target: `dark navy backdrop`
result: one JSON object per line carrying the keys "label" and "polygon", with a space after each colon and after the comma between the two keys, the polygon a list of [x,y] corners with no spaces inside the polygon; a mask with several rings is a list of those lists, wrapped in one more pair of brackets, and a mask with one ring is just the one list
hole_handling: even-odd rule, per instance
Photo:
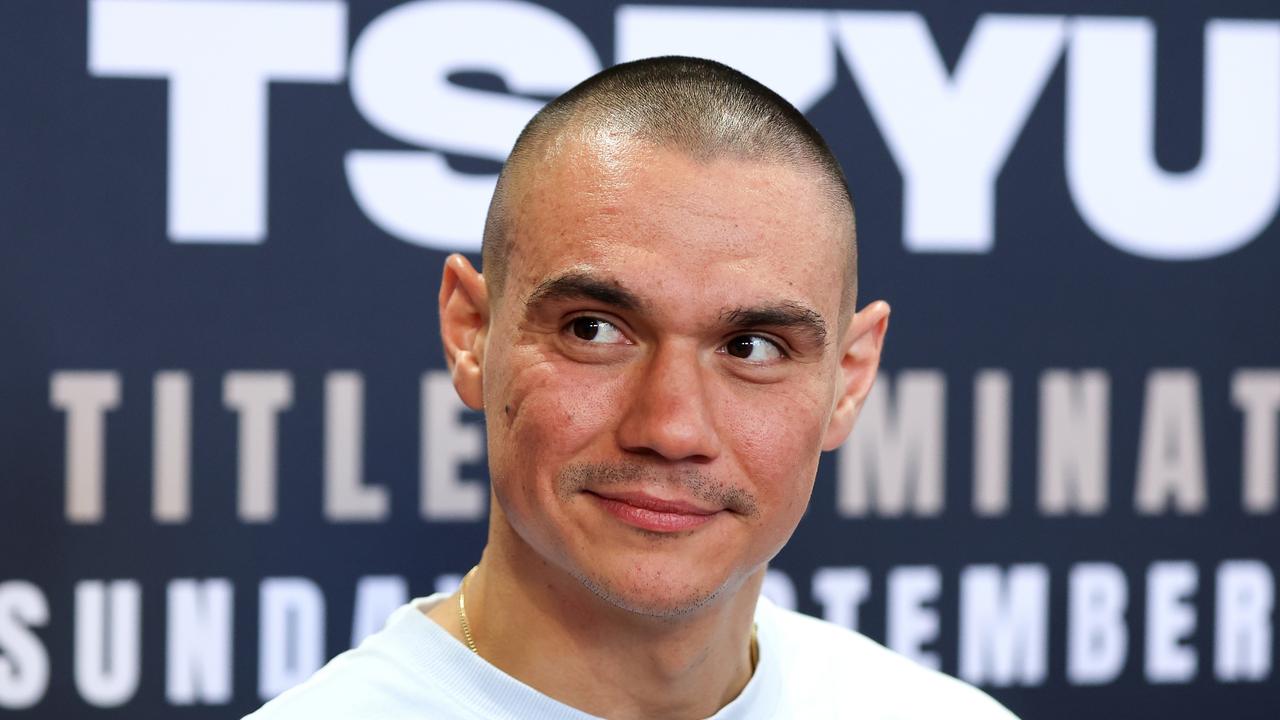
{"label": "dark navy backdrop", "polygon": [[[855,624],[865,633],[978,682],[1023,717],[1273,718],[1280,708],[1274,665],[1275,480],[1280,234],[1275,219],[1280,133],[1280,14],[1272,2],[1019,2],[807,3],[801,15],[753,16],[778,4],[702,2],[703,14],[663,15],[670,7],[578,2],[518,3],[52,2],[21,0],[0,5],[0,643],[0,705],[23,717],[235,717],[352,642],[353,615],[378,616],[376,599],[430,593],[476,561],[486,531],[468,488],[485,479],[483,460],[464,451],[477,423],[432,389],[442,363],[433,298],[446,249],[474,249],[480,227],[471,207],[513,136],[511,124],[547,97],[632,47],[734,57],[799,81],[792,90],[845,164],[859,212],[861,298],[893,303],[880,408],[854,432],[874,441],[824,458],[810,512],[776,563],[770,591],[815,615]],[[1091,128],[1124,128],[1132,91],[1095,92],[1095,106],[1116,112],[1069,142],[1070,110],[1106,78],[1126,78],[1133,58],[1154,60],[1154,148],[1155,168],[1133,170],[1126,135],[1093,153],[1116,168],[1069,181],[1072,152],[1087,166]],[[980,144],[988,131],[1011,144],[989,183],[994,215],[971,222],[973,180],[943,163],[913,172],[943,188],[917,209],[935,231],[913,233],[904,219],[904,161],[888,138],[899,132],[926,158]],[[936,54],[955,77],[983,22],[1005,23],[982,41],[996,62],[974,62],[965,102],[874,107],[873,92],[921,86],[917,46],[893,39],[915,19],[925,21]],[[334,437],[362,437],[360,482],[382,498],[325,505],[326,444],[326,381],[339,371],[363,384],[363,404],[331,409]],[[438,151],[445,181],[392,198],[398,175],[356,191],[350,152],[361,150]],[[1241,59],[1223,78],[1221,124],[1233,132],[1209,166],[1205,28],[1222,28],[1221,56]],[[978,476],[1005,477],[974,459],[982,441],[1008,464],[1008,505],[975,511]],[[1028,91],[1025,118],[1000,131],[1003,98],[1037,62],[1046,74]],[[853,61],[870,36],[902,53]],[[176,401],[161,414],[157,374],[169,372]],[[993,399],[981,404],[975,376],[994,368]],[[1183,180],[1214,174],[1219,185],[1170,190]],[[264,119],[261,163],[251,153],[256,119]],[[1157,37],[1153,55],[1136,46],[1144,27]],[[434,22],[440,35],[396,45]],[[213,99],[176,98],[180,71],[188,90]],[[461,239],[437,216],[456,210]],[[375,87],[384,68],[398,68],[389,88]],[[1070,98],[1076,52],[1080,99]],[[1100,17],[1148,19],[1108,26]]]}

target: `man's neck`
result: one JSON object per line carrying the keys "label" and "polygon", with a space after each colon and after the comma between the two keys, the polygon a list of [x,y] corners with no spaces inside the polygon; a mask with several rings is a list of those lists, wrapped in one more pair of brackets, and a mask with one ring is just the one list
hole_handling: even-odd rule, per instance
{"label": "man's neck", "polygon": [[[645,617],[611,605],[590,592],[582,583],[519,543],[505,543],[492,536],[478,570],[465,583],[466,612],[476,649],[485,660],[511,676],[553,698],[588,713],[613,718],[707,718],[740,694],[751,676],[750,644],[751,626],[763,570],[747,580],[732,595],[720,597],[692,614],[678,619]],[[434,607],[427,615],[464,643],[456,596]]]}

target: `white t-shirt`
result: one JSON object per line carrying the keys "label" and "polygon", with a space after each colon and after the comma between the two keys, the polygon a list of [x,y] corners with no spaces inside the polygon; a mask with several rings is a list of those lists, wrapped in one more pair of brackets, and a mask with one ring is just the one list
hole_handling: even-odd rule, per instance
{"label": "white t-shirt", "polygon": [[[393,612],[385,627],[355,648],[336,657],[307,681],[284,693],[251,715],[248,720],[398,720],[451,718],[497,720],[595,720],[599,719],[559,702],[509,676],[457,641],[423,613],[449,596],[438,594],[415,600]],[[713,716],[713,720],[762,720],[842,718],[866,720],[1017,720],[1013,715],[984,693],[955,679],[923,667],[854,632],[827,622],[779,608],[762,597],[757,606],[759,665],[741,694]]]}

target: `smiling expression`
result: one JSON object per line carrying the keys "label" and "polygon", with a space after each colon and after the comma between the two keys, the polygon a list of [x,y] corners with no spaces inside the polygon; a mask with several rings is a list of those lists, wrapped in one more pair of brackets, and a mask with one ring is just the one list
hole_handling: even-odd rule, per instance
{"label": "smiling expression", "polygon": [[691,612],[740,586],[783,548],[808,504],[821,450],[839,445],[851,423],[831,423],[844,383],[841,358],[848,313],[841,312],[852,217],[834,210],[815,170],[734,156],[703,159],[637,142],[587,142],[568,143],[511,190],[510,253],[502,294],[492,297],[481,370],[495,508],[519,541],[617,607],[648,615],[671,616]]}

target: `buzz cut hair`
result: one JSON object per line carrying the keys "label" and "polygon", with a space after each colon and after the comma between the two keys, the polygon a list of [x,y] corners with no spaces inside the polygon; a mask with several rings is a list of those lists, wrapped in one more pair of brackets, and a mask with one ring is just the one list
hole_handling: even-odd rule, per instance
{"label": "buzz cut hair", "polygon": [[700,160],[729,157],[785,164],[816,171],[822,190],[836,213],[848,214],[848,226],[842,314],[853,306],[857,288],[857,251],[853,201],[844,172],[821,134],[798,109],[777,93],[738,70],[709,59],[665,55],[619,64],[593,75],[548,103],[532,118],[519,135],[498,180],[485,223],[482,248],[482,267],[492,298],[501,293],[511,249],[509,198],[513,180],[547,148],[571,128],[605,128],[660,147],[678,150]]}

